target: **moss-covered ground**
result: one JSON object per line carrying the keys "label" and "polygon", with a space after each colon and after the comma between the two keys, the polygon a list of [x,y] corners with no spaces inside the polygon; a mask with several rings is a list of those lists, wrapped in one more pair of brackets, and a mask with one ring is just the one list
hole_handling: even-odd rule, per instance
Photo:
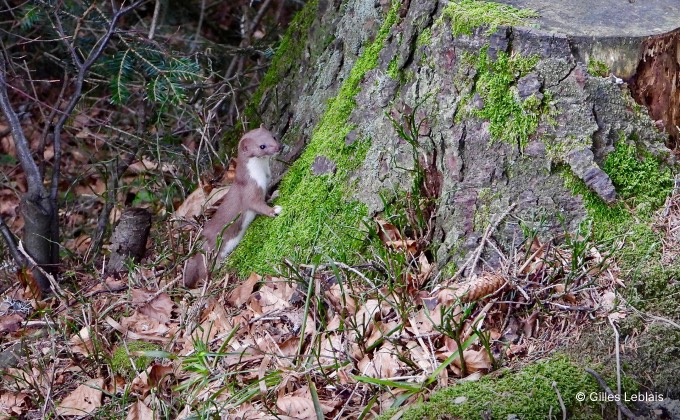
{"label": "moss-covered ground", "polygon": [[[114,371],[127,378],[132,378],[136,375],[136,371],[144,371],[154,359],[143,355],[134,355],[135,352],[155,351],[160,350],[160,346],[156,344],[143,341],[129,341],[126,346],[122,345],[114,350],[111,360],[111,366]],[[131,361],[135,363],[133,368]]]}
{"label": "moss-covered ground", "polygon": [[[330,101],[326,111],[315,129],[309,144],[299,159],[292,165],[279,186],[280,198],[276,204],[283,207],[283,213],[274,219],[260,217],[251,225],[240,245],[229,258],[229,265],[244,276],[251,272],[270,272],[284,258],[291,258],[305,263],[315,254],[346,260],[363,244],[366,235],[360,229],[361,220],[368,214],[365,206],[351,198],[347,190],[350,175],[363,161],[371,139],[361,139],[346,147],[344,138],[353,128],[348,120],[355,105],[355,97],[360,89],[360,84],[366,72],[378,64],[378,55],[392,27],[396,22],[399,3],[394,2],[374,40],[364,50],[340,88],[337,96]],[[312,162],[319,156],[324,156],[338,165],[335,173],[316,176],[311,173]]]}
{"label": "moss-covered ground", "polygon": [[[540,419],[547,418],[551,412],[554,418],[561,418],[562,414],[558,395],[558,391],[571,418],[602,418],[597,414],[598,410],[589,403],[577,401],[577,393],[582,392],[587,396],[600,391],[599,386],[582,368],[563,356],[556,356],[551,359],[532,364],[517,372],[507,372],[495,377],[487,376],[478,381],[464,382],[435,393],[427,403],[418,404],[408,408],[403,414],[401,420],[442,419],[474,419],[481,418],[506,419],[513,414],[521,419]],[[388,419],[392,413],[387,413],[381,419]]]}
{"label": "moss-covered ground", "polygon": [[[583,198],[588,215],[592,219],[594,232],[601,243],[610,245],[615,259],[622,271],[619,276],[627,287],[620,290],[627,302],[643,312],[659,315],[673,319],[680,319],[680,309],[677,298],[680,293],[680,284],[676,283],[680,275],[680,267],[665,265],[662,260],[663,244],[663,232],[653,229],[654,212],[662,206],[673,186],[673,175],[671,169],[647,152],[638,149],[634,138],[621,137],[612,152],[605,158],[604,169],[612,181],[620,197],[617,203],[610,206],[571,174],[565,176],[567,186]],[[626,357],[625,371],[638,379],[639,383],[665,395],[680,396],[680,385],[676,375],[668,373],[680,371],[680,349],[677,331],[663,324],[648,326],[647,322],[640,324],[641,318],[632,315],[620,322],[622,336],[632,335],[636,337],[638,350],[634,357]],[[608,349],[600,349],[606,353]]]}
{"label": "moss-covered ground", "polygon": [[638,151],[634,142],[622,137],[615,146],[615,150],[606,157],[603,168],[612,181],[620,198],[616,204],[609,205],[577,178],[569,173],[565,178],[567,186],[576,194],[582,197],[589,216],[592,220],[597,239],[604,242],[623,241],[624,246],[615,253],[626,272],[634,272],[659,260],[661,251],[660,244],[661,234],[652,230],[651,223],[653,214],[664,202],[670,192],[674,182],[671,170],[649,153]]}

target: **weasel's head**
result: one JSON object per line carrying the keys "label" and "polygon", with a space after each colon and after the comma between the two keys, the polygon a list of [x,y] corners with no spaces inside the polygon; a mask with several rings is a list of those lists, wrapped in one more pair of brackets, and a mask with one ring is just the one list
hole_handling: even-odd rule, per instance
{"label": "weasel's head", "polygon": [[276,140],[271,132],[262,126],[261,127],[246,133],[244,135],[240,140],[238,149],[239,157],[243,158],[262,157],[268,157],[277,154],[281,149],[281,144]]}

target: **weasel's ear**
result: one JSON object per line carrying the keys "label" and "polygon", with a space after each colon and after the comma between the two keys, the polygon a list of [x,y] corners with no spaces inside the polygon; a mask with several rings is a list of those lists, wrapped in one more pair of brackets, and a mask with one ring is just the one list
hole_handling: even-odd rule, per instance
{"label": "weasel's ear", "polygon": [[262,123],[261,122],[260,128],[265,129],[266,129],[265,125]]}
{"label": "weasel's ear", "polygon": [[247,152],[249,148],[248,145],[248,139],[250,138],[244,137],[240,140],[239,145],[239,149],[242,151]]}

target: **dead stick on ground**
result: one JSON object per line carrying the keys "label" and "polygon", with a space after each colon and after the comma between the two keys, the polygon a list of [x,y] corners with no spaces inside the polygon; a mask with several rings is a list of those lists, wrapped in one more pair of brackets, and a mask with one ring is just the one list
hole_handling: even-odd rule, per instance
{"label": "dead stick on ground", "polygon": [[[617,384],[617,394],[621,396],[621,369],[620,362],[619,339],[619,333],[613,320],[611,317],[607,317],[614,331],[615,339],[615,350],[616,362]],[[618,416],[618,420],[621,420],[621,413],[619,409]]]}
{"label": "dead stick on ground", "polygon": [[552,386],[556,393],[559,401],[563,416],[563,420],[567,420],[567,411],[563,400],[559,390],[557,387],[557,385],[556,381],[552,381]]}
{"label": "dead stick on ground", "polygon": [[616,398],[616,396],[599,374],[591,369],[587,368],[586,367],[585,371],[595,378],[601,387],[614,401],[622,414],[626,416],[626,418],[631,419],[635,419],[635,415],[620,401],[620,398]]}

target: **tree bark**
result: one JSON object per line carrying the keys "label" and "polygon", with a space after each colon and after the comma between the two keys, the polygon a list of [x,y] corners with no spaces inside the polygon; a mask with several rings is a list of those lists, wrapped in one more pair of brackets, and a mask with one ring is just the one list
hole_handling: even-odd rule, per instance
{"label": "tree bark", "polygon": [[131,259],[135,262],[139,262],[143,258],[146,251],[146,244],[150,230],[152,216],[146,209],[138,208],[131,208],[124,211],[112,235],[111,242],[111,252],[109,260],[105,270],[106,274],[115,274],[126,270],[126,262]]}
{"label": "tree bark", "polygon": [[[399,138],[387,114],[400,118],[413,111],[418,126],[419,154],[434,158],[443,179],[442,193],[437,203],[435,228],[436,258],[440,267],[465,260],[476,248],[487,224],[515,202],[516,210],[492,237],[508,252],[524,238],[516,220],[535,220],[538,210],[550,215],[544,233],[549,236],[576,229],[587,213],[582,197],[569,189],[559,168],[565,167],[606,203],[613,204],[622,198],[604,168],[604,161],[620,140],[635,143],[638,149],[672,163],[671,149],[678,122],[678,66],[670,66],[666,75],[657,64],[653,73],[666,82],[655,85],[648,76],[649,60],[670,61],[678,46],[680,13],[673,0],[654,2],[625,2],[615,7],[609,3],[587,0],[561,5],[545,0],[497,0],[502,4],[535,9],[541,16],[510,25],[476,22],[462,13],[455,22],[443,12],[450,6],[465,3],[414,0],[400,4],[400,20],[392,29],[378,55],[376,68],[368,70],[361,80],[347,124],[354,127],[345,138],[337,139],[338,149],[366,137],[372,142],[363,164],[351,177],[350,196],[367,206],[369,216],[384,211],[383,192],[410,191],[413,180],[414,157],[411,145]],[[330,0],[315,3],[317,17],[309,28],[307,43],[300,56],[287,58],[273,64],[280,82],[264,90],[256,114],[286,142],[284,162],[296,159],[314,137],[330,101],[335,97],[376,34],[389,5],[365,0],[351,0],[345,6]],[[487,60],[486,67],[498,66],[499,59],[537,61],[524,72],[509,68],[503,91],[512,92],[513,106],[533,97],[540,105],[536,114],[538,125],[524,134],[522,125],[513,126],[511,120],[531,114],[508,114],[506,127],[519,127],[516,134],[482,114],[493,103],[494,95],[485,94],[481,60]],[[633,99],[649,97],[658,110],[651,107],[652,120]],[[471,26],[468,32],[454,33],[460,23]],[[274,179],[287,168],[274,165]],[[498,254],[485,255],[491,264],[497,263]],[[346,132],[346,125],[339,125],[334,135]],[[600,64],[605,74],[594,71]],[[286,234],[273,231],[272,237]]]}

